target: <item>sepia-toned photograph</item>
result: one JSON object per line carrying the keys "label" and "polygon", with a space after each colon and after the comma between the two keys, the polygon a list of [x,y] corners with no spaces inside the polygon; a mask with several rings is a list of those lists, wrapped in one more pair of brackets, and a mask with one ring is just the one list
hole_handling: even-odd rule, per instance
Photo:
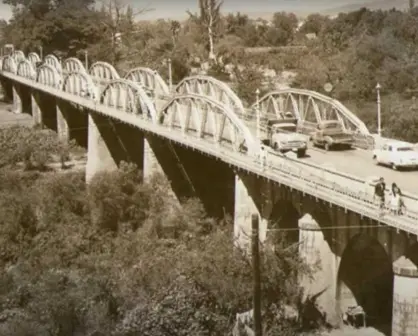
{"label": "sepia-toned photograph", "polygon": [[418,3],[413,0],[126,0],[0,0],[0,336],[418,336]]}

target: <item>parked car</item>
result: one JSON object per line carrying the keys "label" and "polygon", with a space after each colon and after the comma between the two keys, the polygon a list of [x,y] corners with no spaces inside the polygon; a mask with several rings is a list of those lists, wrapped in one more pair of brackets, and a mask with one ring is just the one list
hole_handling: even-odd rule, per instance
{"label": "parked car", "polygon": [[352,134],[345,131],[343,126],[341,122],[337,120],[326,120],[318,123],[315,131],[312,137],[312,139],[314,146],[322,147],[327,151],[333,148],[346,148],[348,149],[352,147],[354,143],[354,138]]}
{"label": "parked car", "polygon": [[373,158],[377,164],[386,165],[390,167],[395,170],[399,168],[418,168],[418,152],[414,149],[413,145],[405,142],[397,141],[389,141],[384,144],[380,147],[374,150],[373,154]]}

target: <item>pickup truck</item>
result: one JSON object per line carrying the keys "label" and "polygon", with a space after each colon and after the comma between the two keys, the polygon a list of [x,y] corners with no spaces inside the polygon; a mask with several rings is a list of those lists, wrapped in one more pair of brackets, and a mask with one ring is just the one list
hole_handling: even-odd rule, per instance
{"label": "pickup truck", "polygon": [[343,126],[341,122],[337,120],[326,120],[318,123],[315,131],[312,137],[313,145],[318,147],[322,147],[327,151],[333,148],[337,148],[337,147],[350,149],[354,143],[354,139],[353,135],[345,131]]}
{"label": "pickup truck", "polygon": [[298,133],[297,130],[297,119],[276,119],[267,121],[267,138],[268,145],[278,152],[284,153],[292,151],[297,153],[297,158],[304,157],[306,154],[308,140],[306,136]]}

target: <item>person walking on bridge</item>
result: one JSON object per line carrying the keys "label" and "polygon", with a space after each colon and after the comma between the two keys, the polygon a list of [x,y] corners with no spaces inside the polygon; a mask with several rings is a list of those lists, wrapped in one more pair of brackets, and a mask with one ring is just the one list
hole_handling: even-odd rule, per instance
{"label": "person walking on bridge", "polygon": [[393,214],[401,215],[403,214],[403,210],[405,207],[402,197],[402,193],[400,188],[398,187],[396,183],[392,183],[391,194],[391,202],[390,200],[391,206],[391,210]]}
{"label": "person walking on bridge", "polygon": [[375,197],[378,199],[379,203],[379,207],[380,211],[383,211],[385,207],[385,193],[386,185],[383,177],[380,177],[379,182],[375,185],[375,189],[374,196]]}

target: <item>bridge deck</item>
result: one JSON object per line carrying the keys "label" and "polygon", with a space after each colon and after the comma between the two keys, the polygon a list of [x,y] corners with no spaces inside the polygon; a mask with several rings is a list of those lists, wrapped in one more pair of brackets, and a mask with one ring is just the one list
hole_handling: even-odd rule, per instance
{"label": "bridge deck", "polygon": [[[179,132],[175,132],[164,125],[154,123],[140,115],[132,114],[102,105],[90,99],[76,96],[62,91],[10,73],[3,73],[2,75],[12,80],[44,92],[72,102],[91,110],[122,122],[131,124],[143,130],[176,142],[222,160],[227,163],[240,169],[245,170],[311,195],[326,202],[336,205],[359,214],[365,217],[407,232],[418,235],[418,211],[409,211],[405,216],[394,216],[390,214],[380,217],[377,205],[373,201],[372,196],[365,188],[364,182],[355,177],[351,178],[345,177],[337,172],[324,172],[312,163],[310,168],[300,160],[294,160],[273,155],[268,158],[267,167],[262,167],[258,158],[224,148],[220,148],[217,144]],[[347,153],[339,154],[330,155],[344,155]]]}

